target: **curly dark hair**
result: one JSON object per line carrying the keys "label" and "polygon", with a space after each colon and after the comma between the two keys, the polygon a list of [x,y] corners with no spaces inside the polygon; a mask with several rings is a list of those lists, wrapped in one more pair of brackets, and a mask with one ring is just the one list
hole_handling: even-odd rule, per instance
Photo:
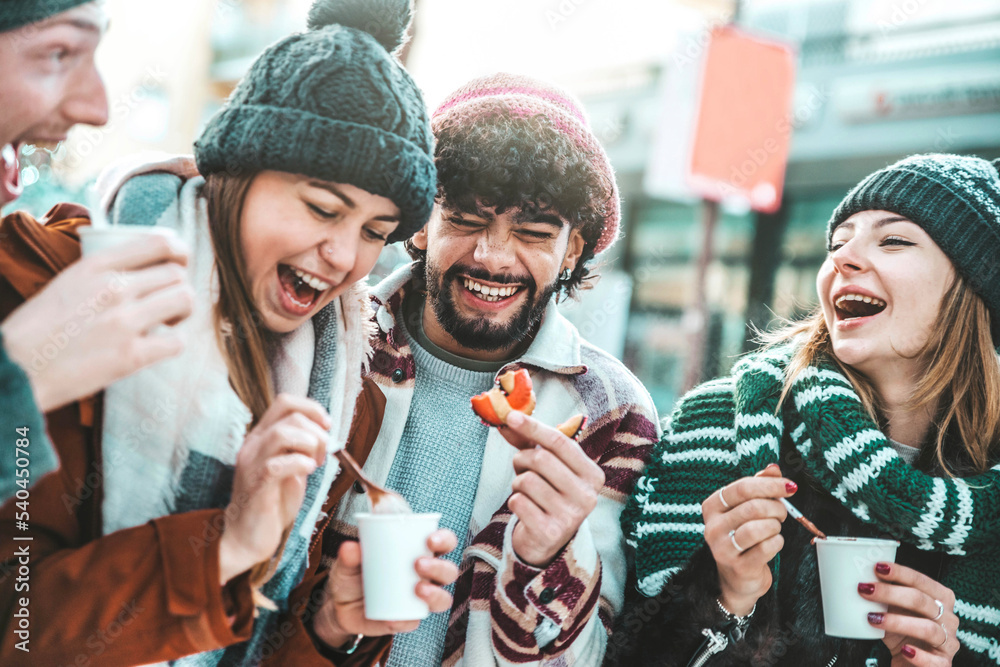
{"label": "curly dark hair", "polygon": [[[570,278],[559,283],[559,296],[575,297],[580,289],[589,289],[597,274],[590,265],[614,191],[612,182],[594,166],[597,156],[583,150],[544,115],[517,116],[498,106],[494,114],[471,121],[467,118],[446,118],[434,126],[436,140],[435,161],[438,172],[437,202],[444,207],[475,215],[488,208],[495,208],[497,215],[515,207],[530,212],[554,212],[581,231],[585,244],[584,250]],[[408,241],[405,248],[417,262],[417,275],[421,275],[425,253]]]}

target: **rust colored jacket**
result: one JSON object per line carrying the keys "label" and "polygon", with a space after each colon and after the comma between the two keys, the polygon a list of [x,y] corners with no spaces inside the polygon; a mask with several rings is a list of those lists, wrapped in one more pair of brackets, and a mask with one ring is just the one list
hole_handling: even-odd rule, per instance
{"label": "rust colored jacket", "polygon": [[[161,517],[146,524],[107,535],[101,535],[102,468],[100,441],[101,394],[46,414],[48,432],[60,459],[60,468],[36,481],[27,504],[19,508],[14,497],[0,509],[0,664],[8,667],[23,666],[128,667],[169,660],[242,642],[251,636],[253,613],[247,573],[219,585],[218,539],[223,510],[203,510]],[[85,210],[75,205],[59,205],[41,223],[20,212],[0,220],[0,320],[47,284],[56,274],[80,256],[77,228],[90,223]],[[310,550],[310,567],[303,582],[292,593],[289,612],[278,624],[281,633],[268,664],[301,666],[374,665],[388,651],[389,639],[366,640],[351,657],[318,650],[304,624],[326,576],[320,569],[319,530]],[[358,402],[347,448],[362,463],[366,460],[381,424],[384,398],[375,385],[367,381]],[[324,510],[329,513],[352,483],[343,474],[333,484]],[[27,509],[29,530],[19,530],[17,515]],[[27,607],[28,619],[13,617],[14,611]],[[191,543],[210,543],[209,549],[191,549]],[[27,636],[29,653],[17,647]],[[0,434],[3,441],[13,443],[13,434]],[[12,447],[2,446],[3,455],[13,455]],[[31,541],[15,541],[13,537],[31,537]]]}

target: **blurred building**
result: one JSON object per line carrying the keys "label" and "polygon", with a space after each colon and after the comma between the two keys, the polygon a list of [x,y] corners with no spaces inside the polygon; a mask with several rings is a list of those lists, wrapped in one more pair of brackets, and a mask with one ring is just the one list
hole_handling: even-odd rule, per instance
{"label": "blurred building", "polygon": [[[709,270],[708,294],[712,312],[704,377],[726,372],[745,347],[747,311],[755,312],[754,324],[765,328],[775,316],[788,317],[806,313],[816,302],[814,277],[825,256],[825,224],[837,203],[863,176],[904,156],[921,152],[971,153],[992,159],[1000,156],[1000,6],[995,2],[940,3],[916,0],[892,3],[861,0],[748,3],[738,21],[748,31],[796,43],[799,55],[795,100],[789,117],[794,130],[782,212],[774,217],[724,209],[715,237],[715,258]],[[589,77],[584,100],[615,164],[625,203],[625,241],[615,264],[633,277],[634,289],[628,320],[625,359],[649,388],[661,412],[668,413],[679,391],[689,340],[682,313],[690,300],[695,261],[701,244],[699,201],[650,197],[643,186],[657,132],[671,129],[658,126],[665,80],[685,64],[674,56],[661,63]],[[704,44],[705,31],[680,38],[675,56]]]}
{"label": "blurred building", "polygon": [[[785,318],[808,311],[815,302],[814,276],[825,255],[824,224],[838,201],[862,176],[905,155],[932,150],[1000,156],[1000,4],[988,0],[744,0],[737,22],[749,31],[794,43],[799,53],[797,89],[788,121],[794,130],[782,212],[770,217],[724,207],[716,234],[707,287],[711,313],[704,376],[723,373],[746,346],[746,318],[765,328],[774,314]],[[580,95],[615,166],[623,198],[624,238],[605,259],[604,278],[580,305],[566,304],[564,310],[586,337],[624,359],[649,388],[661,412],[668,413],[679,391],[690,340],[683,313],[692,296],[695,260],[701,244],[701,204],[692,198],[663,196],[647,187],[658,141],[663,132],[690,132],[690,123],[665,121],[664,94],[678,77],[691,76],[712,24],[730,20],[731,0],[510,0],[502,5],[454,0],[420,0],[410,68],[432,107],[471,77],[506,70],[553,79]],[[256,57],[270,44],[303,27],[310,0],[107,0],[113,26],[97,54],[110,92],[111,120],[104,129],[78,128],[54,157],[40,151],[24,160],[26,191],[18,206],[40,215],[58,200],[88,201],[84,188],[109,162],[138,151],[188,152],[202,125],[221,104]],[[407,258],[399,246],[388,249],[372,277],[378,279]]]}

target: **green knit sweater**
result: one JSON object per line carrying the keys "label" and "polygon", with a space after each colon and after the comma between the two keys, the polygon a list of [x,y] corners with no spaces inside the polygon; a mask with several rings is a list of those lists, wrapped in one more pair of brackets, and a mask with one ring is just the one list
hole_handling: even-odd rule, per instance
{"label": "green knit sweater", "polygon": [[[705,383],[682,398],[672,416],[671,423],[622,516],[624,532],[636,552],[636,566],[640,590],[649,597],[658,593],[704,543],[700,503],[718,488],[778,461],[779,443],[787,430],[808,471],[824,488],[863,521],[923,550],[943,552],[956,556],[940,581],[957,595],[955,610],[962,624],[957,638],[967,647],[1000,665],[1000,610],[996,596],[1000,578],[1000,465],[974,477],[949,479],[930,476],[907,465],[868,416],[849,381],[829,362],[802,371],[792,386],[791,396],[794,406],[779,413],[778,404],[792,347],[781,346],[741,359],[729,377]],[[780,559],[772,563],[776,583],[780,574]]]}

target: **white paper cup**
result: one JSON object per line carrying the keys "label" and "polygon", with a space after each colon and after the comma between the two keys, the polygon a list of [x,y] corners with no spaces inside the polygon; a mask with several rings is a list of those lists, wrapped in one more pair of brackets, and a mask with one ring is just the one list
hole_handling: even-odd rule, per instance
{"label": "white paper cup", "polygon": [[176,232],[169,228],[150,226],[115,225],[102,227],[86,226],[79,228],[81,241],[82,255],[87,256],[104,249],[124,244],[154,235],[165,236],[176,238]]}
{"label": "white paper cup", "polygon": [[362,554],[362,572],[365,601],[365,615],[370,620],[393,621],[422,620],[428,616],[429,610],[425,602],[416,595],[415,589],[420,580],[415,570],[416,561],[421,557],[432,555],[427,546],[428,537],[437,529],[441,515],[436,513],[416,514],[380,514],[358,513],[357,518]]}
{"label": "white paper cup", "polygon": [[857,639],[882,639],[885,634],[884,630],[870,624],[866,618],[869,612],[885,613],[889,607],[863,598],[858,591],[858,584],[878,582],[874,566],[879,562],[894,563],[899,542],[893,540],[843,537],[829,537],[824,540],[816,539],[817,555],[825,628],[825,633],[830,636]]}

